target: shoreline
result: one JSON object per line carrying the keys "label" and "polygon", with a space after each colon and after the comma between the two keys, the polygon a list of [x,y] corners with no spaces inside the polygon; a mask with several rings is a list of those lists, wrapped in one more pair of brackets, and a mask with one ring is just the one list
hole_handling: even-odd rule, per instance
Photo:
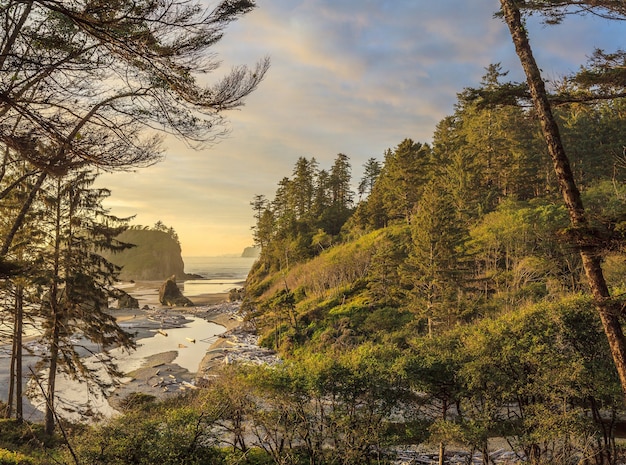
{"label": "shoreline", "polygon": [[[125,291],[139,301],[139,308],[129,308],[117,309],[114,302],[108,312],[126,332],[130,333],[138,344],[144,348],[140,355],[119,361],[118,368],[122,374],[122,378],[112,379],[105,375],[99,379],[110,385],[104,391],[88,389],[86,384],[57,377],[57,384],[61,386],[57,400],[57,413],[66,420],[84,423],[105,421],[118,415],[134,403],[148,396],[157,401],[163,401],[206,386],[222,367],[235,361],[257,364],[278,364],[278,357],[271,351],[259,347],[254,327],[245,321],[240,314],[241,302],[229,302],[229,293],[209,293],[195,296],[191,298],[194,305],[189,307],[165,306],[158,301],[158,289],[161,283],[153,282],[121,283]],[[186,328],[196,325],[192,320],[202,320],[220,328],[207,329],[206,337],[195,331],[184,337]],[[42,411],[43,401],[32,388],[28,400],[33,407],[33,413]],[[185,349],[204,341],[208,343],[192,359],[186,358],[188,353]],[[98,371],[97,354],[88,362]],[[169,336],[174,340],[162,345],[157,339]]]}
{"label": "shoreline", "polygon": [[237,314],[240,308],[241,302],[228,302],[229,293],[203,294],[189,298],[195,305],[188,307],[170,307],[162,305],[158,300],[158,288],[163,283],[150,281],[125,284],[123,290],[139,301],[139,309],[111,309],[110,313],[121,325],[136,324],[138,329],[136,339],[156,336],[150,325],[155,323],[149,317],[165,314],[184,316],[194,316],[223,327],[224,331],[218,334],[216,340],[209,345],[194,373],[176,363],[177,351],[168,351],[151,354],[143,359],[140,367],[125,373],[125,377],[120,382],[107,396],[112,408],[119,411],[131,394],[142,394],[153,396],[158,400],[163,400],[180,394],[188,390],[198,389],[197,384],[201,384],[208,377],[227,359],[227,353],[233,347],[229,333],[240,330],[244,320]]}

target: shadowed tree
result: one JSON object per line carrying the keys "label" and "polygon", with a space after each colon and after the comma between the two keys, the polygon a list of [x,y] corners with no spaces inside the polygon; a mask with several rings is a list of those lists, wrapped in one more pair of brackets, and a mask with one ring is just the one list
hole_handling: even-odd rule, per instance
{"label": "shadowed tree", "polygon": [[48,434],[53,433],[57,373],[61,370],[73,377],[100,385],[104,382],[85,365],[77,349],[77,342],[71,339],[78,335],[98,345],[99,359],[111,376],[119,376],[114,363],[105,352],[112,347],[133,348],[134,344],[129,334],[125,333],[117,324],[114,317],[108,313],[108,299],[117,296],[113,287],[119,269],[101,256],[102,251],[122,250],[130,246],[114,239],[125,230],[127,221],[111,216],[101,203],[109,194],[108,190],[91,188],[95,175],[82,171],[69,176],[56,178],[47,189],[45,203],[48,208],[49,232],[41,259],[39,284],[47,290],[42,297],[41,314],[44,342],[49,345],[49,353],[45,359],[47,366],[45,429]]}
{"label": "shadowed tree", "polygon": [[161,138],[156,131],[164,131],[195,144],[207,142],[224,132],[222,111],[238,107],[262,79],[269,65],[268,60],[262,60],[253,70],[238,66],[223,78],[211,83],[201,84],[197,78],[215,71],[219,63],[208,51],[221,38],[227,25],[255,7],[253,1],[222,1],[209,11],[197,3],[179,0],[106,2],[81,0],[73,2],[9,0],[0,7],[0,22],[4,25],[0,40],[0,113],[0,146],[32,164],[39,172],[30,194],[15,217],[14,225],[3,241],[2,255],[6,255],[16,230],[23,221],[24,214],[49,174],[61,175],[73,169],[88,165],[101,167],[106,170],[127,169],[149,165],[159,160]]}

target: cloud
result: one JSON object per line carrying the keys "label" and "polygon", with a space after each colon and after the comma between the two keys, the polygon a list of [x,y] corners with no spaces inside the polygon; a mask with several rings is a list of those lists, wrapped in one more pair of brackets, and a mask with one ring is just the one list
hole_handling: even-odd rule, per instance
{"label": "cloud", "polygon": [[[132,175],[118,174],[107,176],[102,182],[114,191],[109,206],[126,214],[138,213],[137,222],[148,224],[159,219],[178,230],[184,249],[195,255],[238,252],[251,243],[252,212],[248,203],[256,193],[272,197],[279,179],[290,174],[299,156],[315,157],[323,168],[329,168],[337,153],[345,153],[351,158],[353,177],[359,179],[364,161],[373,156],[381,159],[386,148],[393,148],[406,137],[429,142],[438,121],[452,113],[457,94],[465,87],[478,85],[487,65],[500,62],[514,80],[524,79],[505,24],[493,17],[498,2],[423,1],[415,0],[258,0],[258,8],[230,26],[214,51],[224,62],[217,75],[240,63],[251,65],[268,54],[273,62],[266,78],[241,110],[229,114],[231,134],[205,150],[195,151],[170,138],[165,162]],[[530,18],[529,29],[538,60],[550,78],[577,69],[596,45],[610,49],[624,33],[624,26],[588,18],[571,19],[556,28],[543,26],[537,18]]]}

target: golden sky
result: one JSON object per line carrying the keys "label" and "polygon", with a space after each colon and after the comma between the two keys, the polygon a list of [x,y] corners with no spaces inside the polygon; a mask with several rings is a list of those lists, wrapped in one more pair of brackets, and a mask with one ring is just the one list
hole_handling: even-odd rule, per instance
{"label": "golden sky", "polygon": [[[228,114],[230,133],[226,139],[197,152],[176,139],[167,140],[166,159],[157,165],[130,173],[104,174],[98,183],[111,189],[113,194],[106,203],[117,216],[137,215],[132,224],[153,225],[158,219],[178,232],[185,256],[210,256],[239,253],[252,243],[251,227],[254,222],[249,204],[256,193],[272,198],[280,178],[290,175],[298,157],[317,158],[321,168],[329,168],[338,152],[349,156],[355,186],[362,175],[362,166],[370,156],[383,160],[383,152],[407,138],[429,143],[437,122],[454,111],[455,95],[465,87],[478,85],[488,65],[499,62],[513,80],[523,79],[505,24],[492,16],[500,4],[495,0],[482,1],[440,0],[258,0],[258,8],[227,29],[224,37],[215,49],[223,63],[216,75],[242,63],[251,66],[267,54],[273,63],[265,79],[241,109]],[[612,50],[625,47],[626,25],[590,17],[566,20],[562,25],[548,28],[532,17],[528,25],[535,54],[546,78],[555,80],[566,73],[575,72],[596,47]]]}

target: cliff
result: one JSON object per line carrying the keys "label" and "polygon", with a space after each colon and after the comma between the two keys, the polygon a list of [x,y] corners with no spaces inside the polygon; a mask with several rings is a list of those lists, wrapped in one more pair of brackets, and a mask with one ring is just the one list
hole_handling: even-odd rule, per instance
{"label": "cliff", "polygon": [[175,237],[165,231],[146,229],[129,229],[116,238],[125,243],[135,244],[135,247],[120,252],[103,254],[111,262],[123,268],[119,278],[126,281],[131,280],[164,280],[173,275],[178,279],[185,279],[184,266],[181,254],[181,247]]}
{"label": "cliff", "polygon": [[246,247],[242,253],[241,257],[244,258],[256,258],[258,257],[260,253],[260,249],[257,247]]}

